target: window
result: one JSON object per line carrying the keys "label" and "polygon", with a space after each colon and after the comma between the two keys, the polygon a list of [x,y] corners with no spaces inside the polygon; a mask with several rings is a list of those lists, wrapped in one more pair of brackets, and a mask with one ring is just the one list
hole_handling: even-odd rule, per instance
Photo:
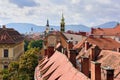
{"label": "window", "polygon": [[4,65],[4,69],[8,69],[8,65]]}
{"label": "window", "polygon": [[8,57],[8,49],[4,49],[4,57]]}

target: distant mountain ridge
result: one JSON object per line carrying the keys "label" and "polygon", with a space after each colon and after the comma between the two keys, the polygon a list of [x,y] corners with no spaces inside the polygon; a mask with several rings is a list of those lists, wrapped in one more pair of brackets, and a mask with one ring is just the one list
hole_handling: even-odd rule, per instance
{"label": "distant mountain ridge", "polygon": [[[33,32],[44,32],[46,28],[46,26],[39,26],[34,24],[28,23],[10,23],[6,25],[8,28],[13,28],[21,33],[28,33],[32,32],[33,29]],[[78,32],[78,31],[82,31],[89,32],[90,30],[90,28],[86,26],[82,25],[66,25],[65,28],[66,31],[70,30]],[[52,26],[54,25],[50,26],[50,28],[51,28],[58,31],[60,30],[60,26]]]}
{"label": "distant mountain ridge", "polygon": [[33,28],[33,32],[42,32],[46,29],[45,28],[44,26],[38,26],[34,24],[28,23],[11,23],[7,24],[8,29],[9,28],[13,28],[21,33],[28,33],[32,31]]}
{"label": "distant mountain ridge", "polygon": [[[28,23],[10,23],[6,25],[8,28],[13,28],[21,33],[25,33],[36,32],[44,32],[46,28],[46,26],[39,26],[34,24]],[[80,25],[66,25],[65,28],[66,31],[71,30],[77,32],[79,31],[90,32],[91,28],[87,26],[79,24]],[[100,28],[98,27],[103,28],[111,28],[115,27],[118,23],[119,22],[111,21],[113,22],[109,22],[93,27],[96,28]],[[60,26],[56,26],[50,25],[50,29],[51,28],[58,31],[60,30]]]}
{"label": "distant mountain ridge", "polygon": [[110,21],[112,22],[108,22],[94,27],[97,28],[112,28],[116,26],[119,22],[114,21]]}

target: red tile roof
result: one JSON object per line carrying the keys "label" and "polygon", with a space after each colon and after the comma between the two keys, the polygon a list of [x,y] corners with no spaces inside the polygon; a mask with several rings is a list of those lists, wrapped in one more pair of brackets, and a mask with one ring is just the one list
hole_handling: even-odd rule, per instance
{"label": "red tile roof", "polygon": [[117,25],[113,28],[92,28],[91,33],[91,34],[95,35],[99,35],[112,36],[120,36],[120,24]]}
{"label": "red tile roof", "polygon": [[[114,76],[115,79],[113,80],[120,80],[120,53],[112,51],[106,50],[102,50],[99,55],[98,58],[98,60],[97,61],[101,63],[101,66],[109,66],[114,69],[115,69]],[[104,76],[102,76],[102,80],[104,77]],[[101,74],[103,75],[103,73]]]}
{"label": "red tile roof", "polygon": [[15,30],[11,28],[7,28],[3,27],[5,28],[0,28],[0,43],[3,44],[17,43],[18,43],[24,40],[24,39],[20,33]]}
{"label": "red tile roof", "polygon": [[91,44],[96,45],[101,49],[106,49],[113,50],[119,48],[120,48],[120,43],[119,43],[114,40],[110,38],[102,38],[92,37],[88,37],[88,38],[83,40],[74,46],[74,49],[82,48],[82,46],[84,46],[85,41],[89,42]]}
{"label": "red tile roof", "polygon": [[[47,57],[43,62],[42,60],[42,63],[37,66],[35,72],[35,80],[41,80],[45,79],[50,80],[89,80],[89,78],[88,78],[83,74],[73,67],[73,66],[65,55],[57,51],[48,59]],[[39,66],[43,65],[44,65],[41,69]],[[42,76],[41,73],[44,73]],[[47,64],[44,64],[45,63]]]}

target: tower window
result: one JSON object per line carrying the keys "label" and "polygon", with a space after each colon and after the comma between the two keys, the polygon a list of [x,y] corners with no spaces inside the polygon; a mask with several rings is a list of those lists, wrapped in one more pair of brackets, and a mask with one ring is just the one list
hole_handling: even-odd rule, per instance
{"label": "tower window", "polygon": [[4,57],[8,57],[8,49],[4,49]]}

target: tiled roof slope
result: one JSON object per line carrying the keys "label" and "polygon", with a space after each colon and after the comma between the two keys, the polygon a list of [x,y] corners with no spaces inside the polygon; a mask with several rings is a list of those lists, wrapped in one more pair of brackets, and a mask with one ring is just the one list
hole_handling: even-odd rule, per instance
{"label": "tiled roof slope", "polygon": [[15,30],[11,28],[7,28],[3,27],[5,28],[0,28],[0,43],[3,44],[17,43],[18,43],[24,40],[24,39],[20,33]]}
{"label": "tiled roof slope", "polygon": [[113,36],[120,36],[120,24],[117,25],[113,28],[92,28],[91,33],[91,34],[98,35]]}
{"label": "tiled roof slope", "polygon": [[88,38],[83,40],[74,46],[74,49],[76,49],[80,48],[84,45],[85,41],[90,42],[88,43],[98,46],[100,49],[109,50],[107,49],[111,50],[115,49],[120,48],[120,43],[119,43],[114,40],[110,38],[103,38],[105,37],[101,38],[93,37],[88,37]]}
{"label": "tiled roof slope", "polygon": [[87,38],[85,36],[74,34],[67,33],[63,33],[63,34],[66,38],[67,40],[71,40],[72,39],[73,40],[73,44],[77,44],[75,43],[78,42],[84,39],[85,38]]}
{"label": "tiled roof slope", "polygon": [[57,51],[48,59],[48,58],[43,59],[45,60],[41,62],[40,63],[36,68],[35,71],[35,80],[89,80],[89,78],[88,78],[83,74],[73,67],[73,66],[65,55]]}
{"label": "tiled roof slope", "polygon": [[[102,50],[99,55],[98,58],[98,60],[97,61],[101,63],[101,66],[109,66],[113,68],[114,70],[115,68],[114,76],[114,80],[120,80],[120,53],[118,52],[111,51],[107,50]],[[102,76],[102,80],[104,80],[104,76]],[[103,72],[102,74],[104,74]]]}

